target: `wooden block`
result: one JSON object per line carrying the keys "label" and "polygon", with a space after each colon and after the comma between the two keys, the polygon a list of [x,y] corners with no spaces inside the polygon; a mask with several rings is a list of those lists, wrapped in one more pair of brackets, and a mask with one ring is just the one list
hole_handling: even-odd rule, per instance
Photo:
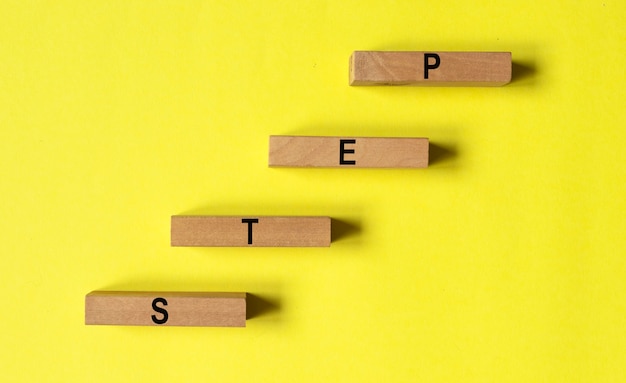
{"label": "wooden block", "polygon": [[350,59],[350,85],[405,85],[428,86],[501,86],[510,82],[512,73],[512,61],[511,52],[439,52],[405,51],[401,52],[387,51],[354,51]]}
{"label": "wooden block", "polygon": [[85,299],[85,325],[127,325],[150,326],[206,326],[229,327],[246,327],[246,293],[214,292],[134,292],[109,291],[95,291],[88,294]]}
{"label": "wooden block", "polygon": [[355,168],[424,168],[428,166],[429,143],[428,138],[382,138],[348,137],[296,136],[270,136],[269,159],[269,166],[314,167]]}
{"label": "wooden block", "polygon": [[171,246],[242,247],[317,247],[330,246],[331,238],[331,217],[308,217],[228,216],[172,216],[171,221]]}

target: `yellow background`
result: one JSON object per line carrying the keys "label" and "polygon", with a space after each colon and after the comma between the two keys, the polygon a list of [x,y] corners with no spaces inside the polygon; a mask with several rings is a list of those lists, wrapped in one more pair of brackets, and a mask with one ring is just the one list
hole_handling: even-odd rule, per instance
{"label": "yellow background", "polygon": [[[2,312],[0,316],[0,369],[3,381],[114,382],[129,381],[442,382],[626,382],[626,195],[624,98],[626,58],[626,7],[624,1],[254,1],[3,1],[0,8],[0,206]],[[97,289],[142,290],[247,291],[266,303],[245,329],[84,326],[84,294]],[[348,58],[353,50],[450,50],[511,51],[516,68],[514,83],[501,88],[348,87]],[[270,134],[428,137],[441,149],[429,169],[401,170],[267,168],[268,138]],[[329,215],[340,222],[331,248],[170,248],[169,219],[174,214]]]}

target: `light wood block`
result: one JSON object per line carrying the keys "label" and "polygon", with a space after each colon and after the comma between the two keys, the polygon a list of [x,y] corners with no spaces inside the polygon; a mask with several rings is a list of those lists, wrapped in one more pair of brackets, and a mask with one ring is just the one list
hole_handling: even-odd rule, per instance
{"label": "light wood block", "polygon": [[258,216],[171,216],[171,246],[236,247],[319,247],[330,246],[331,238],[331,217],[292,217]]}
{"label": "light wood block", "polygon": [[371,85],[405,85],[428,86],[501,86],[510,82],[512,74],[512,59],[511,52],[449,52],[397,51],[354,51],[350,59],[350,85],[356,86]]}
{"label": "light wood block", "polygon": [[269,147],[269,166],[312,167],[353,168],[424,168],[428,166],[429,142],[427,138],[394,138],[342,137],[314,136],[271,136]]}
{"label": "light wood block", "polygon": [[88,294],[85,299],[85,325],[122,325],[145,326],[205,326],[228,327],[246,327],[246,293],[218,292],[132,292],[110,291],[95,291]]}

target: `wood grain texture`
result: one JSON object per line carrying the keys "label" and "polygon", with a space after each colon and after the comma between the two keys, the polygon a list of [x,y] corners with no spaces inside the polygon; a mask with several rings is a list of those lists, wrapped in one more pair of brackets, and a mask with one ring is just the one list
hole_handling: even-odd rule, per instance
{"label": "wood grain texture", "polygon": [[[427,86],[501,86],[510,82],[512,74],[512,57],[510,52],[454,52],[392,51],[355,51],[350,58],[350,74],[349,83],[354,86],[375,85],[404,85]],[[429,68],[425,74],[425,65]],[[432,56],[437,55],[438,59]]]}
{"label": "wood grain texture", "polygon": [[331,217],[302,217],[246,216],[171,216],[171,246],[238,247],[325,247],[330,246],[331,238]]}
{"label": "wood grain texture", "polygon": [[271,136],[269,146],[269,166],[312,167],[351,168],[424,168],[428,166],[429,142],[427,138],[403,138],[359,137],[298,136]]}
{"label": "wood grain texture", "polygon": [[85,299],[85,325],[121,325],[144,326],[205,326],[228,327],[246,327],[246,293],[216,292],[134,292],[112,291],[95,291],[88,294]]}

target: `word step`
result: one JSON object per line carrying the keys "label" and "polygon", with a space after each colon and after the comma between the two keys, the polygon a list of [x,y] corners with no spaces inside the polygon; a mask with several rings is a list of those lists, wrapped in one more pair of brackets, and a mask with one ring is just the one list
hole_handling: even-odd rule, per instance
{"label": "word step", "polygon": [[429,145],[428,138],[335,137],[322,136],[270,136],[269,151],[269,166],[310,167],[351,168],[424,168],[428,167]]}
{"label": "word step", "polygon": [[86,295],[85,302],[85,325],[92,325],[165,326],[202,326],[225,327],[246,327],[246,293],[230,292],[137,292],[115,291],[95,291]]}
{"label": "word step", "polygon": [[331,240],[331,217],[289,217],[267,216],[171,216],[171,246],[231,247],[329,247]]}
{"label": "word step", "polygon": [[383,85],[449,86],[501,86],[510,82],[512,74],[512,59],[511,52],[435,52],[413,51],[354,51],[350,59],[350,74],[349,83],[354,86]]}

